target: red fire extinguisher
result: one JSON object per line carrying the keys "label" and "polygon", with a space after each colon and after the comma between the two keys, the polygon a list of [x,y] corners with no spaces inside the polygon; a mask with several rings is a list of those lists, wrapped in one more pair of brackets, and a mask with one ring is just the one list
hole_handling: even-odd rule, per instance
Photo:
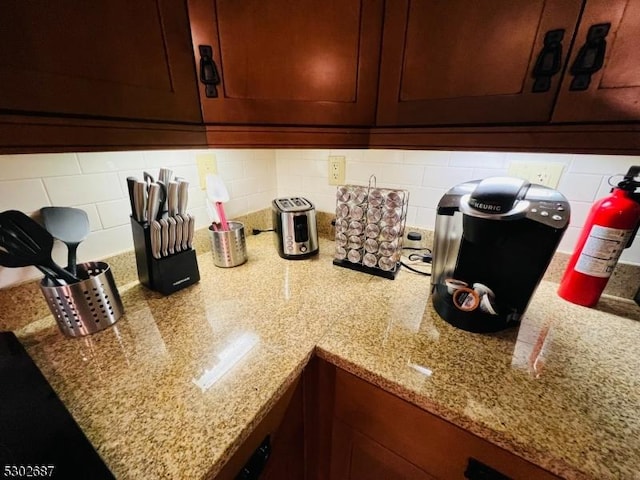
{"label": "red fire extinguisher", "polygon": [[596,305],[614,269],[623,250],[631,245],[640,224],[640,193],[636,193],[636,188],[640,187],[640,181],[635,180],[640,174],[640,166],[632,166],[623,179],[612,191],[610,195],[596,202],[592,207],[560,284],[558,294],[568,301],[581,305],[591,307]]}

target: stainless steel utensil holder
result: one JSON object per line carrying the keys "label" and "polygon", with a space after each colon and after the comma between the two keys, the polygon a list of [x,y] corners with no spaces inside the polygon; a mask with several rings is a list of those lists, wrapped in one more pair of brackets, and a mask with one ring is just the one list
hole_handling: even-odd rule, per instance
{"label": "stainless steel utensil holder", "polygon": [[60,286],[45,286],[46,279],[41,282],[40,288],[55,319],[62,333],[69,337],[77,337],[95,333],[112,325],[120,318],[124,311],[121,299],[115,284],[109,265],[103,262],[89,262],[77,265],[78,275],[82,278],[87,277],[87,279],[76,283]]}
{"label": "stainless steel utensil holder", "polygon": [[225,268],[239,266],[247,261],[247,255],[244,225],[240,222],[228,221],[229,231],[215,231],[209,226],[209,230],[212,247],[213,261],[216,266]]}
{"label": "stainless steel utensil holder", "polygon": [[399,270],[409,197],[409,191],[375,187],[375,177],[372,176],[368,186],[350,185],[337,186],[336,198],[335,252],[332,264],[394,280]]}
{"label": "stainless steel utensil holder", "polygon": [[141,223],[130,217],[131,223],[138,276],[140,283],[152,290],[168,295],[198,282],[200,277],[195,250],[191,248],[159,259],[154,258],[152,254],[149,223]]}

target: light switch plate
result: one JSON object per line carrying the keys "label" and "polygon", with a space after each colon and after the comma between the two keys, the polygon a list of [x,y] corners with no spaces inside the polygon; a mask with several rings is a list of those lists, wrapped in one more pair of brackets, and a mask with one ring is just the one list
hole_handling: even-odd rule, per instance
{"label": "light switch plate", "polygon": [[552,188],[556,188],[560,180],[565,164],[557,162],[531,162],[515,161],[510,163],[508,170],[508,175],[525,179],[532,183],[546,186]]}
{"label": "light switch plate", "polygon": [[198,171],[198,175],[200,183],[200,187],[203,191],[206,189],[206,178],[208,174],[218,174],[217,166],[217,162],[215,154],[211,153],[201,153],[196,155],[197,167]]}

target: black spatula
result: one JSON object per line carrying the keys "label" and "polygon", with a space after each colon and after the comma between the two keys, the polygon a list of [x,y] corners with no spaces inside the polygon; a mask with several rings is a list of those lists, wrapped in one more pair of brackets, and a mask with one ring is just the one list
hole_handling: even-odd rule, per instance
{"label": "black spatula", "polygon": [[77,272],[76,267],[76,254],[79,244],[84,241],[90,232],[89,220],[85,211],[80,209],[68,207],[44,207],[40,210],[45,227],[51,235],[66,244],[68,251],[68,258],[67,269],[71,274],[75,276]]}
{"label": "black spatula", "polygon": [[51,257],[51,252],[53,245],[53,238],[49,232],[32,219],[22,212],[13,209],[0,213],[0,229],[2,233],[0,237],[0,249],[4,254],[3,262],[9,263],[10,259],[6,256],[12,256],[14,264],[39,266],[51,272],[68,283],[75,283],[79,281],[77,277],[68,272],[55,263]]}

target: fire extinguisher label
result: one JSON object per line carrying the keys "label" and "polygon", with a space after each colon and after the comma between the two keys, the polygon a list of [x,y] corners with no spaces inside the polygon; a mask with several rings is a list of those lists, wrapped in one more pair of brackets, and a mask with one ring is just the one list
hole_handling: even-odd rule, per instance
{"label": "fire extinguisher label", "polygon": [[633,230],[611,228],[595,225],[594,224],[591,230],[576,264],[575,269],[578,272],[589,275],[602,278],[609,278],[611,275],[623,250],[628,242]]}

